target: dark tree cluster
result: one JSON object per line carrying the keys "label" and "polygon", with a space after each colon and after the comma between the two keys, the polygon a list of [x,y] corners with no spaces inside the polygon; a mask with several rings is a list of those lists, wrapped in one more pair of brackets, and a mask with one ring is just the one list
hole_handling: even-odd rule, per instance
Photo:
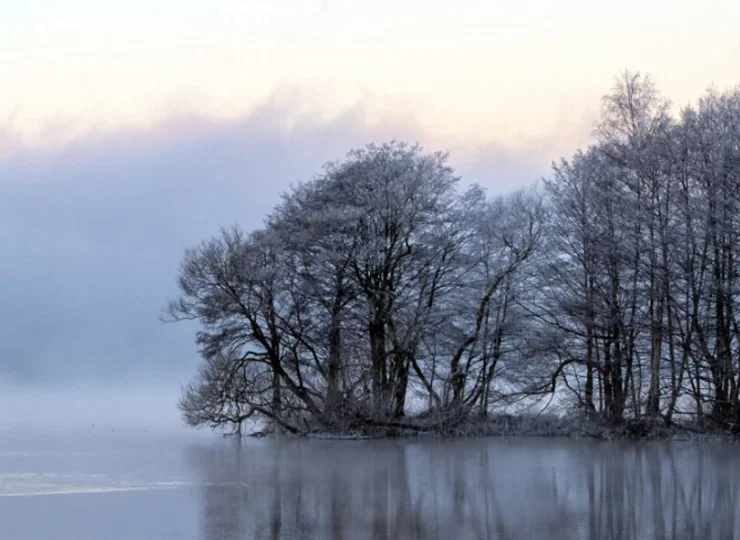
{"label": "dark tree cluster", "polygon": [[357,149],[284,195],[261,229],[247,233],[234,226],[187,252],[179,273],[180,296],[168,306],[170,319],[199,321],[197,341],[203,360],[197,377],[185,389],[180,405],[188,424],[237,431],[250,417],[289,433],[316,430],[345,432],[373,426],[413,425],[402,417],[411,413],[461,422],[525,400],[549,399],[617,423],[629,418],[670,424],[676,420],[729,428],[740,422],[740,310],[736,309],[740,240],[740,91],[710,93],[675,117],[648,77],[625,73],[605,98],[593,145],[554,166],[552,175],[535,188],[492,199],[478,186],[463,187],[443,153],[426,153],[421,147],[394,142]]}

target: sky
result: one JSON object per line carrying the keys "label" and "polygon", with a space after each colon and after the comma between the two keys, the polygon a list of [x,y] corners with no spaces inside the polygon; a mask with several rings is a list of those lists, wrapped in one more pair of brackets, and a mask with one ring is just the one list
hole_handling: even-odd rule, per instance
{"label": "sky", "polygon": [[582,1],[456,2],[300,0],[177,0],[112,2],[107,0],[27,1],[4,5],[0,25],[0,405],[4,396],[51,390],[67,399],[76,389],[112,387],[141,390],[149,399],[159,388],[171,408],[179,387],[193,375],[197,364],[192,325],[160,323],[161,308],[176,294],[176,275],[184,250],[235,221],[247,229],[258,227],[283,190],[314,175],[322,164],[366,143],[394,138],[421,142],[429,150],[450,149],[452,163],[467,182],[477,181],[496,194],[531,184],[548,171],[550,162],[587,144],[601,99],[624,68],[649,73],[677,109],[695,99],[710,85],[722,89],[740,83],[740,4],[733,1]]}

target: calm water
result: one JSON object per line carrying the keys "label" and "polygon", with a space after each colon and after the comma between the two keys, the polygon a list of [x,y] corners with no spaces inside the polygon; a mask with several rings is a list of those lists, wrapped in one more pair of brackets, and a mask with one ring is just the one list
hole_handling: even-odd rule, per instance
{"label": "calm water", "polygon": [[0,538],[12,540],[278,539],[528,539],[622,539],[639,538],[722,539],[739,538],[740,445],[697,443],[665,443],[619,444],[584,441],[476,439],[452,441],[248,441],[240,448],[226,440],[95,431],[72,435],[5,434],[0,441]]}

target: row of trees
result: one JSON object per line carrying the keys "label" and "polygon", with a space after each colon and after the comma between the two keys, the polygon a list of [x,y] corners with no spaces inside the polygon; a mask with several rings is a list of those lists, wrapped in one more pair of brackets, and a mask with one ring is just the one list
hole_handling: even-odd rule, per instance
{"label": "row of trees", "polygon": [[444,153],[425,153],[421,147],[394,142],[350,152],[343,161],[328,164],[319,176],[292,189],[270,215],[262,229],[247,234],[234,226],[186,253],[180,272],[180,295],[167,310],[172,320],[193,319],[202,324],[196,338],[204,359],[197,377],[185,390],[181,404],[187,423],[239,430],[245,420],[254,416],[291,432],[394,424],[410,410],[433,412],[440,418],[464,419],[519,400],[551,396],[618,423],[627,417],[671,422],[678,414],[727,426],[740,421],[740,327],[735,302],[740,236],[737,208],[740,183],[740,92],[710,93],[675,119],[648,77],[626,73],[605,99],[593,146],[556,165],[541,187],[491,199],[480,186],[462,188]]}
{"label": "row of trees", "polygon": [[555,167],[554,176],[546,185],[552,227],[548,271],[550,283],[540,288],[542,294],[533,312],[555,327],[561,358],[575,365],[563,382],[582,385],[575,394],[587,409],[604,411],[610,419],[620,420],[625,416],[672,419],[676,413],[691,413],[699,423],[708,417],[721,424],[736,424],[740,418],[738,394],[739,339],[737,265],[740,248],[738,201],[740,182],[740,92],[707,93],[695,107],[685,108],[678,119],[670,117],[667,104],[647,77],[627,74],[604,100],[603,116],[596,130],[597,144]]}

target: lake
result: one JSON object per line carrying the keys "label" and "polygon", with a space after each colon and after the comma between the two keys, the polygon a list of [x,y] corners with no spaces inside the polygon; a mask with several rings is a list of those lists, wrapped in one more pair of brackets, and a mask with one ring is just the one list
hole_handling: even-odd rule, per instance
{"label": "lake", "polygon": [[720,539],[739,538],[740,444],[677,442],[614,443],[561,439],[502,439],[490,438],[447,440],[414,439],[355,441],[334,440],[247,440],[241,445],[212,436],[90,430],[71,433],[4,433],[0,442],[0,538],[12,540],[279,539],[631,539],[643,538]]}

